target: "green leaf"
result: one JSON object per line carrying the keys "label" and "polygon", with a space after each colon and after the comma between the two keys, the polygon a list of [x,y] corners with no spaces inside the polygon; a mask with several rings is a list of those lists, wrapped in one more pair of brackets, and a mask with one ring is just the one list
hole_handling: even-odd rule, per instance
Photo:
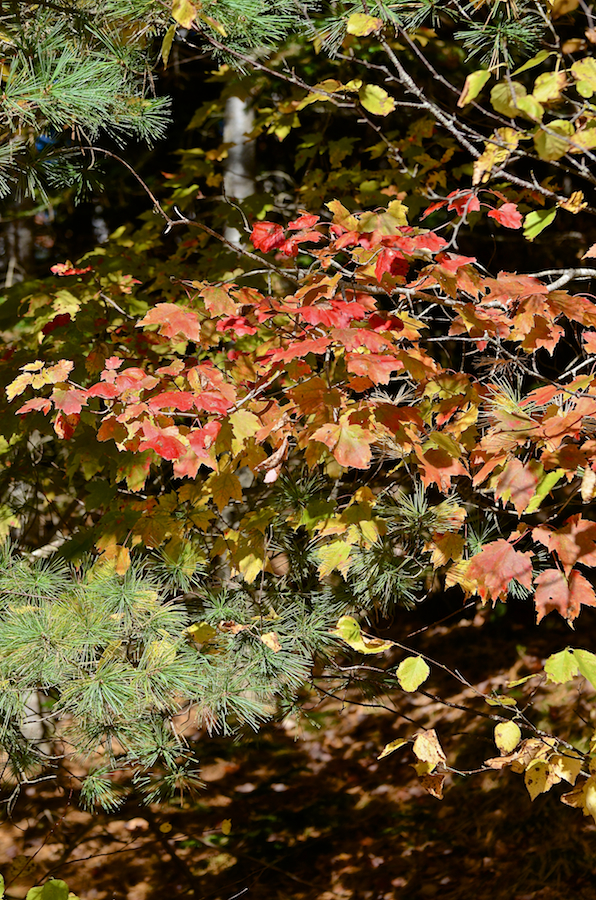
{"label": "green leaf", "polygon": [[408,743],[408,740],[404,739],[397,739],[387,744],[386,744],[377,759],[382,759],[391,754],[402,747]]}
{"label": "green leaf", "polygon": [[394,642],[380,639],[362,633],[360,626],[356,619],[350,616],[343,616],[338,620],[336,629],[330,633],[340,638],[353,649],[366,654],[374,654],[386,651],[394,646]]}
{"label": "green leaf", "polygon": [[579,668],[580,673],[596,688],[596,655],[586,650],[578,649],[573,650],[573,654]]}
{"label": "green leaf", "polygon": [[3,900],[5,887],[4,877],[0,874],[0,900]]}
{"label": "green leaf", "polygon": [[320,548],[318,555],[319,562],[318,573],[320,578],[325,578],[336,569],[344,574],[348,568],[351,551],[351,546],[346,542],[340,539],[332,541]]}
{"label": "green leaf", "polygon": [[524,220],[524,236],[527,240],[532,241],[545,229],[552,223],[556,215],[557,209],[554,207],[550,209],[535,210],[527,214]]}
{"label": "green leaf", "polygon": [[40,900],[43,890],[43,886],[35,886],[29,890],[26,896],[26,900]]}
{"label": "green leaf", "polygon": [[548,677],[549,682],[557,684],[565,683],[571,680],[578,674],[579,670],[578,661],[575,659],[573,651],[566,649],[550,656],[545,663],[544,670]]}
{"label": "green leaf", "polygon": [[396,107],[395,101],[382,87],[375,85],[364,85],[359,92],[359,98],[363,107],[370,112],[376,115],[385,116],[394,111]]}
{"label": "green leaf", "polygon": [[574,62],[571,68],[571,72],[577,80],[576,88],[581,97],[590,98],[596,90],[596,60],[590,57]]}
{"label": "green leaf", "polygon": [[164,68],[168,66],[167,65],[171,49],[176,32],[177,27],[174,23],[168,29],[164,37],[161,48],[161,57],[163,62]]}
{"label": "green leaf", "polygon": [[535,148],[540,158],[546,161],[558,160],[568,152],[569,148],[569,138],[575,134],[575,129],[572,123],[567,120],[562,119],[549,122],[544,126],[548,131],[541,129],[538,133],[534,135],[534,142]]}
{"label": "green leaf", "polygon": [[566,472],[562,468],[546,473],[537,486],[536,492],[524,512],[528,514],[535,512],[540,506],[545,497],[546,497]]}
{"label": "green leaf", "polygon": [[551,54],[548,50],[540,50],[535,56],[513,72],[513,77],[540,64],[546,60]]}
{"label": "green leaf", "polygon": [[416,691],[425,680],[429,677],[430,671],[428,664],[419,656],[404,659],[399,665],[397,671],[397,677],[402,689],[408,692]]}
{"label": "green leaf", "polygon": [[484,69],[473,72],[467,76],[462,92],[457,102],[457,106],[461,108],[471,102],[476,98],[490,78],[492,73]]}
{"label": "green leaf", "polygon": [[510,753],[517,747],[521,739],[521,731],[519,727],[515,722],[511,721],[497,724],[494,731],[494,735],[495,743],[499,750],[505,753]]}
{"label": "green leaf", "polygon": [[347,33],[357,36],[366,36],[378,30],[382,27],[383,23],[380,18],[362,13],[355,13],[349,16],[347,26]]}
{"label": "green leaf", "polygon": [[51,879],[44,884],[41,896],[41,900],[68,900],[69,894],[69,889],[66,883],[59,879]]}
{"label": "green leaf", "polygon": [[520,83],[507,81],[496,84],[491,91],[491,103],[495,111],[508,117],[513,118],[520,112],[516,102],[527,94],[525,87]]}

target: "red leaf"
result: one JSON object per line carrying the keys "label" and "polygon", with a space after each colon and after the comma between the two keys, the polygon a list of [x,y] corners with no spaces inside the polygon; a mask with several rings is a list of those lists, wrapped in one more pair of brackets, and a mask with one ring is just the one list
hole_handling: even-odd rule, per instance
{"label": "red leaf", "polygon": [[195,398],[193,394],[189,392],[175,391],[167,391],[159,394],[148,400],[148,406],[152,412],[166,408],[170,408],[182,411],[188,411],[195,405]]}
{"label": "red leaf", "polygon": [[375,268],[375,277],[380,283],[385,272],[394,277],[405,276],[408,272],[410,267],[407,261],[399,250],[385,248],[380,251]]}
{"label": "red leaf", "polygon": [[87,404],[88,395],[87,392],[79,389],[64,390],[59,388],[54,388],[52,395],[52,399],[55,405],[56,409],[60,410],[67,416],[80,413],[83,406]]}
{"label": "red leaf", "polygon": [[173,338],[183,336],[189,340],[199,342],[201,338],[200,321],[196,312],[172,303],[160,303],[154,307],[137,323],[137,327],[158,324],[160,327],[158,331],[166,337]]}
{"label": "red leaf", "polygon": [[573,621],[578,615],[582,605],[591,606],[596,606],[596,596],[592,587],[586,579],[575,569],[571,570],[568,580],[559,569],[548,569],[540,574],[536,580],[535,604],[537,611],[537,620],[538,624],[550,611],[556,611],[569,622]]}
{"label": "red leaf", "polygon": [[268,252],[280,246],[284,240],[284,231],[279,224],[268,222],[259,222],[254,225],[251,235],[251,240],[255,249]]}
{"label": "red leaf", "polygon": [[323,354],[332,341],[328,338],[324,337],[313,339],[307,339],[290,343],[285,349],[276,351],[270,356],[273,362],[290,360],[303,357],[310,353]]}
{"label": "red leaf", "polygon": [[447,205],[447,200],[442,200],[434,203],[429,206],[420,217],[422,220],[436,211],[442,208]]}
{"label": "red leaf", "polygon": [[441,491],[445,492],[450,489],[452,477],[465,476],[469,474],[462,464],[443,449],[432,448],[423,453],[417,452],[420,463],[420,470],[421,478],[426,488],[431,484],[436,483]]}
{"label": "red leaf", "polygon": [[141,441],[139,445],[139,450],[153,449],[160,457],[170,460],[175,460],[185,455],[187,449],[179,440],[180,435],[177,426],[169,426],[163,429],[153,425],[148,422],[143,422],[143,433],[146,439]]}
{"label": "red leaf", "polygon": [[58,437],[62,439],[69,440],[74,433],[75,428],[79,420],[79,415],[66,416],[60,411],[54,421],[54,429]]}
{"label": "red leaf", "polygon": [[52,320],[44,325],[42,329],[42,334],[47,335],[54,331],[57,328],[69,324],[71,321],[71,317],[69,313],[64,313],[58,315]]}
{"label": "red leaf", "polygon": [[50,268],[51,272],[59,276],[66,276],[78,274],[84,274],[93,270],[91,266],[83,268],[76,268],[69,260],[65,263],[57,263]]}
{"label": "red leaf", "polygon": [[517,205],[513,203],[504,203],[500,208],[489,211],[488,217],[493,218],[500,224],[511,229],[517,229],[521,228],[523,220],[522,216],[518,211]]}
{"label": "red leaf", "polygon": [[295,220],[291,221],[288,225],[289,230],[297,230],[305,228],[309,229],[311,228],[320,221],[320,216],[305,214],[300,216]]}
{"label": "red leaf", "polygon": [[554,530],[547,526],[539,526],[533,529],[533,538],[544,545],[552,552],[556,554],[561,562],[567,575],[577,562],[589,566],[596,566],[596,522],[583,519],[581,514],[577,514],[568,518],[560,529]]}
{"label": "red leaf", "polygon": [[199,429],[194,429],[189,432],[187,436],[190,446],[197,454],[201,451],[211,446],[217,437],[221,428],[221,423],[214,421],[210,421],[203,427]]}
{"label": "red leaf", "polygon": [[258,329],[252,325],[245,316],[229,316],[217,322],[216,330],[220,332],[231,331],[237,336],[251,335],[257,333]]}
{"label": "red leaf", "polygon": [[467,213],[480,210],[480,204],[476,195],[471,192],[462,193],[459,191],[453,191],[448,196],[449,201],[448,210],[455,210],[457,214],[461,216]]}
{"label": "red leaf", "polygon": [[42,411],[45,415],[52,409],[52,404],[50,400],[42,398],[35,398],[28,401],[16,411],[19,414],[25,414],[34,411]]}
{"label": "red leaf", "polygon": [[506,596],[510,581],[514,579],[527,588],[531,589],[532,579],[531,552],[518,552],[507,540],[500,539],[487,545],[471,559],[466,573],[466,577],[476,582],[477,589],[483,601],[492,598],[494,602],[500,597]]}
{"label": "red leaf", "polygon": [[368,354],[347,354],[347,367],[348,371],[354,374],[368,377],[376,384],[388,384],[393,372],[404,368],[403,362],[393,356],[370,353]]}
{"label": "red leaf", "polygon": [[105,382],[101,382],[93,386],[87,390],[87,397],[98,397],[104,399],[113,399],[119,396],[120,392],[117,387],[113,384]]}

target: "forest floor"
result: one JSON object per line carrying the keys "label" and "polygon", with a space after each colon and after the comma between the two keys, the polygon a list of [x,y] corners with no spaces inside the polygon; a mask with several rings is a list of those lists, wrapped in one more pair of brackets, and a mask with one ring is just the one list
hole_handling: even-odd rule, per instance
{"label": "forest floor", "polygon": [[[50,876],[64,879],[81,900],[148,900],[191,896],[197,900],[414,900],[437,897],[446,900],[596,900],[596,824],[560,802],[563,784],[531,803],[522,776],[508,771],[448,776],[442,802],[424,791],[414,771],[411,744],[380,761],[376,759],[387,742],[435,727],[451,766],[460,769],[481,768],[484,760],[498,754],[492,738],[494,723],[482,715],[493,711],[476,693],[499,692],[510,681],[541,670],[545,657],[569,644],[596,651],[596,611],[585,610],[574,633],[552,615],[537,628],[523,616],[472,610],[467,618],[428,627],[420,612],[400,614],[383,636],[395,637],[421,629],[407,644],[463,673],[471,685],[466,687],[435,666],[425,689],[453,704],[470,707],[472,712],[439,703],[431,696],[396,692],[365,701],[354,689],[341,697],[309,698],[310,718],[271,726],[237,741],[199,735],[204,790],[171,806],[142,807],[129,801],[114,814],[88,814],[77,808],[74,783],[46,781],[26,788],[0,826],[0,871],[6,879],[8,898],[24,898],[28,888]],[[592,687],[582,680],[545,691],[539,677],[517,689],[532,700],[531,721],[584,746],[596,723],[596,701]]]}

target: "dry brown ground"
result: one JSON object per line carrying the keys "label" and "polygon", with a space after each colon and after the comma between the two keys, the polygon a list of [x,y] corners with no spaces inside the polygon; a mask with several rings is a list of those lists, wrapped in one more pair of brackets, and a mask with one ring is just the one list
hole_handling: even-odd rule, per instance
{"label": "dry brown ground", "polygon": [[[396,693],[382,699],[382,708],[354,705],[349,699],[312,699],[312,722],[271,726],[241,742],[200,736],[205,788],[196,800],[150,810],[130,802],[115,815],[83,813],[76,806],[76,794],[67,781],[29,786],[0,827],[0,871],[6,876],[8,897],[24,898],[27,888],[50,875],[63,878],[83,900],[148,900],[191,896],[200,900],[284,900],[414,900],[437,897],[443,900],[596,900],[596,824],[560,803],[558,787],[531,804],[521,777],[508,772],[449,777],[443,802],[423,791],[413,770],[411,750],[406,747],[380,762],[376,758],[387,741],[435,726],[453,767],[473,769],[495,753],[490,720],[435,703],[425,696]],[[428,628],[409,643],[465,673],[474,687],[465,689],[440,670],[433,670],[428,691],[483,712],[491,711],[473,692],[497,690],[509,680],[539,669],[546,655],[568,644],[596,650],[596,611],[583,613],[575,635],[555,619],[539,628],[483,613],[470,620]],[[532,720],[576,741],[587,738],[594,728],[596,706],[589,688],[578,680],[574,685],[536,691]],[[401,617],[387,634],[416,629],[419,619]],[[231,834],[222,834],[222,821],[232,819]],[[531,682],[519,691],[531,691]]]}

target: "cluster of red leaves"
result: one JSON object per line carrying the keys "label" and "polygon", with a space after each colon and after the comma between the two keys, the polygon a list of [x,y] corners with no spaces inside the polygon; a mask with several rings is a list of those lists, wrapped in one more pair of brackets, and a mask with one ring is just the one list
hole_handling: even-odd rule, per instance
{"label": "cluster of red leaves", "polygon": [[[403,204],[394,200],[386,210],[351,215],[338,201],[330,204],[332,223],[304,213],[285,229],[275,223],[261,222],[253,227],[253,247],[294,258],[301,249],[315,260],[292,293],[281,298],[234,285],[196,284],[184,303],[157,303],[138,324],[149,340],[178,349],[190,340],[198,349],[194,358],[177,358],[151,371],[117,357],[108,358],[97,382],[83,388],[68,379],[72,363],[30,365],[7,389],[11,400],[29,387],[50,390],[20,406],[19,413],[54,412],[56,434],[68,439],[76,429],[82,409],[91,405],[98,417],[97,439],[136,453],[147,451],[172,462],[176,477],[196,478],[202,466],[213,472],[211,501],[219,508],[243,495],[235,470],[245,465],[272,483],[278,476],[291,447],[310,466],[330,464],[365,472],[385,459],[428,487],[447,494],[463,479],[478,493],[515,510],[510,535],[489,543],[470,560],[460,546],[446,552],[443,534],[433,536],[437,565],[447,569],[447,579],[492,601],[506,596],[512,578],[535,594],[539,619],[554,608],[571,621],[582,605],[596,605],[593,587],[577,567],[596,563],[596,525],[576,514],[556,529],[532,524],[532,516],[560,482],[589,500],[596,492],[596,446],[592,424],[596,415],[596,378],[585,374],[565,383],[546,383],[518,401],[500,384],[439,363],[438,341],[472,341],[479,350],[506,342],[513,352],[553,354],[569,322],[582,327],[590,353],[596,345],[596,305],[588,299],[550,288],[534,277],[506,273],[487,278],[473,260],[450,252],[440,234],[407,225]],[[508,227],[520,227],[516,205],[507,202],[489,214]],[[477,207],[477,196],[453,196],[443,203],[460,214]],[[551,554],[551,567],[534,575],[531,560],[541,546]],[[439,307],[444,315],[432,318],[435,344],[427,341],[428,310]]]}

